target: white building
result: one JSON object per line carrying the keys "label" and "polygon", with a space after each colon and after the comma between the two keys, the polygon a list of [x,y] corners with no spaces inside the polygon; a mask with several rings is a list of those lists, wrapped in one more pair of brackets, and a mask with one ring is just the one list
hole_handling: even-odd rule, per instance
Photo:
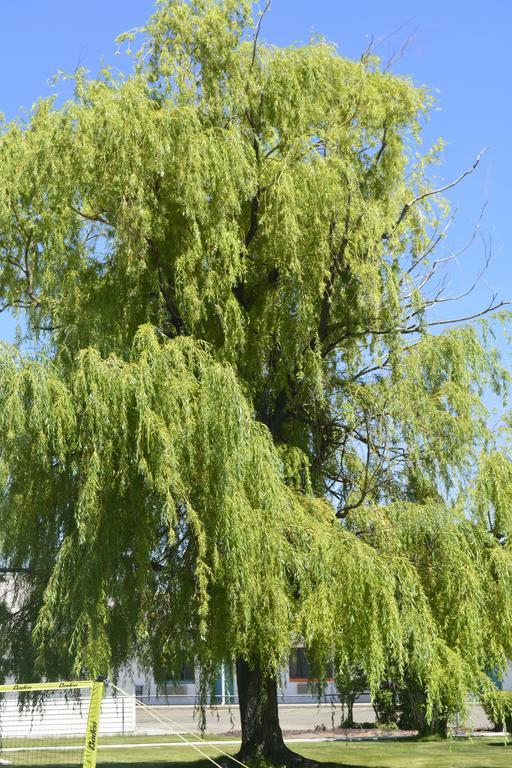
{"label": "white building", "polygon": [[[120,687],[147,703],[158,703],[174,705],[193,705],[198,703],[199,684],[198,679],[198,671],[192,663],[184,665],[178,679],[168,681],[163,685],[158,685],[153,678],[135,664],[121,673],[119,680]],[[282,668],[279,691],[279,704],[309,704],[318,702],[318,685],[309,679],[309,671],[303,647],[295,647],[291,652],[287,666]],[[238,704],[236,681],[236,672],[234,663],[221,665],[215,686],[214,703],[218,705]],[[332,678],[328,678],[322,692],[321,701],[329,703],[338,701],[337,693]],[[369,696],[362,696],[361,701],[369,701]]]}

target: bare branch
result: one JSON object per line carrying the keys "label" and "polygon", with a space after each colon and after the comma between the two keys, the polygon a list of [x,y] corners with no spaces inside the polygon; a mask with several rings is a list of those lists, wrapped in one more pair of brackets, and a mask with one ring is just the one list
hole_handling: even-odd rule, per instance
{"label": "bare branch", "polygon": [[400,48],[391,55],[383,68],[383,72],[389,72],[394,65],[395,64],[404,57],[405,53],[416,37],[416,31],[414,31],[405,39]]}
{"label": "bare branch", "polygon": [[370,463],[372,452],[373,442],[370,436],[370,432],[367,414],[365,412],[364,418],[366,434],[366,438],[362,440],[366,446],[366,455],[362,487],[360,487],[360,494],[358,499],[353,503],[344,505],[336,514],[339,519],[343,519],[352,511],[362,505],[367,497],[370,486],[369,480],[370,474]]}
{"label": "bare branch", "polygon": [[370,37],[369,41],[366,48],[362,53],[360,57],[360,60],[363,64],[366,60],[371,54],[374,47],[374,45],[375,39],[373,33]]}
{"label": "bare branch", "polygon": [[269,9],[271,4],[271,0],[267,0],[267,2],[262,12],[260,12],[258,22],[257,24],[253,41],[253,49],[252,53],[251,66],[253,66],[255,62],[257,49],[257,45],[259,36],[261,29],[263,19]]}
{"label": "bare branch", "polygon": [[[493,297],[493,302],[485,309],[477,313],[452,319],[429,322],[424,326],[429,327],[467,322],[467,321],[480,318],[494,311],[496,311],[504,307],[512,305],[512,301],[504,300],[494,304],[495,297]],[[410,330],[405,329],[400,331],[403,333],[412,332],[412,329]]]}
{"label": "bare branch", "polygon": [[88,221],[100,223],[110,227],[114,226],[107,220],[99,214],[87,214],[75,207],[69,204],[69,208],[75,213],[82,218]]}
{"label": "bare branch", "polygon": [[442,231],[436,230],[430,239],[426,248],[413,262],[406,272],[410,275],[415,270],[417,266],[423,262],[435,249],[441,240],[445,237],[455,218],[453,214],[448,222]]}
{"label": "bare branch", "polygon": [[[391,38],[403,30],[411,21],[411,19],[390,32],[377,38],[373,34],[370,36],[368,45],[361,55],[360,59],[363,62],[370,56],[376,48],[391,40]],[[399,51],[392,54],[383,70],[385,73],[398,60],[403,56],[407,48],[414,38],[416,33],[414,32],[410,35],[409,35],[399,50]]]}
{"label": "bare branch", "polygon": [[[487,308],[473,314],[450,319],[420,323],[409,326],[396,326],[385,328],[366,328],[351,332],[346,332],[331,341],[324,349],[322,353],[324,357],[331,352],[342,342],[347,339],[356,337],[363,338],[368,335],[382,336],[394,334],[407,335],[411,335],[419,333],[427,327],[441,326],[450,325],[467,322],[474,319],[478,319],[507,306],[512,306],[512,301],[506,300],[495,303],[495,294],[492,301]],[[406,320],[410,319],[419,313],[417,312],[410,314]],[[338,328],[331,328],[331,332],[335,332]]]}
{"label": "bare branch", "polygon": [[427,191],[415,197],[409,202],[405,204],[391,232],[389,233],[385,233],[382,237],[383,240],[389,240],[393,235],[404,219],[407,215],[410,209],[419,202],[428,197],[440,194],[456,186],[467,176],[474,172],[478,165],[483,155],[488,151],[489,147],[487,146],[478,154],[472,166],[453,181],[444,186],[434,190]]}
{"label": "bare branch", "polygon": [[374,166],[372,167],[377,167],[387,146],[387,133],[388,127],[385,122],[383,129],[383,133],[380,147],[375,158]]}

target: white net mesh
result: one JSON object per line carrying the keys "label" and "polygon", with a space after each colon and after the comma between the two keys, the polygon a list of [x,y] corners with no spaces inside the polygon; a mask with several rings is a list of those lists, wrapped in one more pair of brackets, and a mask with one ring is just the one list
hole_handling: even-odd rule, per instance
{"label": "white net mesh", "polygon": [[71,690],[26,691],[4,691],[0,693],[0,765],[27,766],[78,766],[82,765],[85,745],[90,698],[90,687]]}

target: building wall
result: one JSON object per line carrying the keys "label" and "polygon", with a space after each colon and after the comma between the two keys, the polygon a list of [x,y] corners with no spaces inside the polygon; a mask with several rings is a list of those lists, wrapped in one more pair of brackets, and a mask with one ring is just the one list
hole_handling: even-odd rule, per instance
{"label": "building wall", "polygon": [[[154,704],[158,703],[173,705],[194,705],[198,703],[198,672],[195,670],[195,680],[169,681],[164,689],[156,684],[153,678],[135,664],[123,671],[120,678],[120,686],[146,703]],[[292,664],[282,668],[279,691],[279,704],[315,704],[319,701],[317,685],[305,676],[291,676],[290,671],[295,671]],[[214,704],[221,705],[238,703],[236,684],[236,674],[233,665],[225,665],[220,672],[215,688]],[[333,680],[328,680],[322,691],[320,699],[321,703],[335,703],[339,700]],[[510,663],[502,682],[502,690],[512,691],[512,663]],[[369,693],[363,693],[356,701],[361,704],[370,702]]]}
{"label": "building wall", "polygon": [[[122,671],[119,677],[118,685],[128,693],[133,694],[147,704],[193,705],[198,703],[198,673],[196,669],[194,680],[168,681],[165,687],[157,685],[154,679],[135,664]],[[314,682],[310,683],[307,676],[290,676],[290,665],[282,668],[279,691],[279,704],[309,704],[318,702],[318,687]],[[238,702],[234,664],[230,663],[223,666],[219,673],[215,687],[214,704],[221,705]],[[337,695],[333,680],[328,680],[322,691],[321,701],[329,703],[337,700]],[[362,696],[360,701],[369,701],[369,697]]]}

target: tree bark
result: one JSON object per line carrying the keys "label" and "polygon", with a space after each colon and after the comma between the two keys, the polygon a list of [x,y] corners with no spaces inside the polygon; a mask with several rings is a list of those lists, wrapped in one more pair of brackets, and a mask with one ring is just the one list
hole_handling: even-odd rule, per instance
{"label": "tree bark", "polygon": [[446,738],[448,731],[448,724],[447,717],[435,710],[431,722],[427,721],[426,716],[426,696],[423,690],[417,686],[411,685],[407,688],[407,695],[409,700],[410,714],[412,721],[408,727],[414,727],[418,730],[420,737],[426,737],[435,735]]}
{"label": "tree bark", "polygon": [[242,733],[241,749],[235,757],[244,762],[274,765],[292,765],[303,766],[309,764],[315,764],[290,750],[284,742],[279,721],[277,693],[277,683],[276,678],[265,676],[258,665],[251,666],[244,660],[240,658],[236,662],[237,683]]}
{"label": "tree bark", "polygon": [[354,728],[354,698],[347,698],[346,702],[347,712],[347,716],[345,720],[345,727],[350,728]]}

